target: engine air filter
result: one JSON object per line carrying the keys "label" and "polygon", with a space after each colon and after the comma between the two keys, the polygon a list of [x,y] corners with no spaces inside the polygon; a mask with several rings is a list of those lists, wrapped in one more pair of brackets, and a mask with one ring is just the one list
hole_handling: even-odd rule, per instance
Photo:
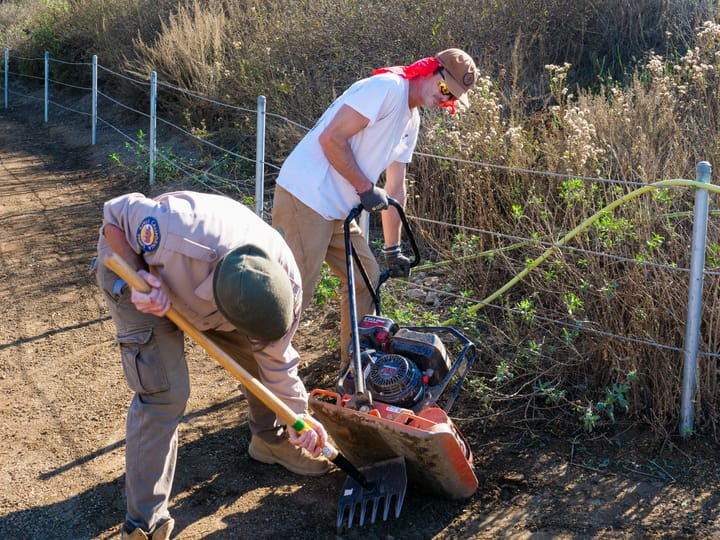
{"label": "engine air filter", "polygon": [[374,394],[375,398],[386,403],[410,408],[422,399],[424,392],[424,386],[421,372],[417,366],[406,358],[397,354],[386,354],[372,364],[366,379],[368,387]]}

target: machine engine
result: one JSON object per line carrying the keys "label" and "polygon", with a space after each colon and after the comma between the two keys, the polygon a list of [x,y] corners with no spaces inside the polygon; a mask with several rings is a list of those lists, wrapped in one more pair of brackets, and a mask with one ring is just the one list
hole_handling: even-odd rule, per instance
{"label": "machine engine", "polygon": [[[374,399],[395,406],[412,409],[431,393],[433,388],[441,383],[450,370],[451,363],[444,344],[435,334],[398,327],[396,323],[390,319],[378,316],[365,316],[358,325],[363,372],[366,387],[371,393]],[[338,385],[340,390],[345,390],[343,383],[344,379],[342,375]]]}

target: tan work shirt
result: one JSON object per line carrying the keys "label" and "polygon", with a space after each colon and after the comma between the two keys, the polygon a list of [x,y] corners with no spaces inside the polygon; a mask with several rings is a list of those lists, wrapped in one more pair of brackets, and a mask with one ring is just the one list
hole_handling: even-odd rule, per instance
{"label": "tan work shirt", "polygon": [[[276,342],[265,344],[252,342],[260,346],[253,351],[262,370],[263,356],[274,366],[273,373],[266,373],[270,390],[283,399],[296,412],[304,412],[306,405],[306,392],[297,375],[297,355],[290,342],[297,327],[302,299],[301,276],[291,252],[281,235],[244,205],[226,196],[185,191],[164,194],[152,199],[138,193],[125,194],[105,202],[103,220],[98,246],[98,256],[101,261],[112,252],[101,231],[108,222],[123,230],[127,242],[137,254],[141,254],[151,268],[162,280],[173,307],[183,315],[198,329],[231,332],[237,330],[218,310],[214,300],[212,286],[214,268],[225,253],[236,247],[251,243],[258,246],[287,271],[293,288],[295,320],[288,334]],[[280,373],[288,368],[287,363],[292,367],[289,374]]]}

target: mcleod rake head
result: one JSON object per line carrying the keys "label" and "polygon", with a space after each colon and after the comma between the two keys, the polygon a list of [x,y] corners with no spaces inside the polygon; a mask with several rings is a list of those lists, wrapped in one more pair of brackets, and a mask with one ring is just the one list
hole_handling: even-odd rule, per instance
{"label": "mcleod rake head", "polygon": [[356,521],[359,526],[363,526],[368,520],[373,524],[380,513],[383,520],[387,520],[392,511],[395,518],[399,517],[404,500],[407,483],[407,476],[404,458],[398,457],[365,467],[360,469],[365,477],[371,485],[364,487],[356,480],[351,477],[347,478],[343,486],[342,494],[338,503],[337,520],[337,527],[340,531],[345,524],[347,528],[351,528]]}

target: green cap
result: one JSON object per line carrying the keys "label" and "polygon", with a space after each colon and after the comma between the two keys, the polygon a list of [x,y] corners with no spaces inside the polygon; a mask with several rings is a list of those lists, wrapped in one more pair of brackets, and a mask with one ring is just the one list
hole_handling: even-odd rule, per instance
{"label": "green cap", "polygon": [[213,279],[213,292],[216,304],[223,316],[241,332],[254,339],[268,342],[277,340],[286,334],[292,325],[294,301],[291,282],[286,271],[275,261],[271,260],[262,249],[254,245],[246,245],[234,249],[225,254],[216,267]]}

